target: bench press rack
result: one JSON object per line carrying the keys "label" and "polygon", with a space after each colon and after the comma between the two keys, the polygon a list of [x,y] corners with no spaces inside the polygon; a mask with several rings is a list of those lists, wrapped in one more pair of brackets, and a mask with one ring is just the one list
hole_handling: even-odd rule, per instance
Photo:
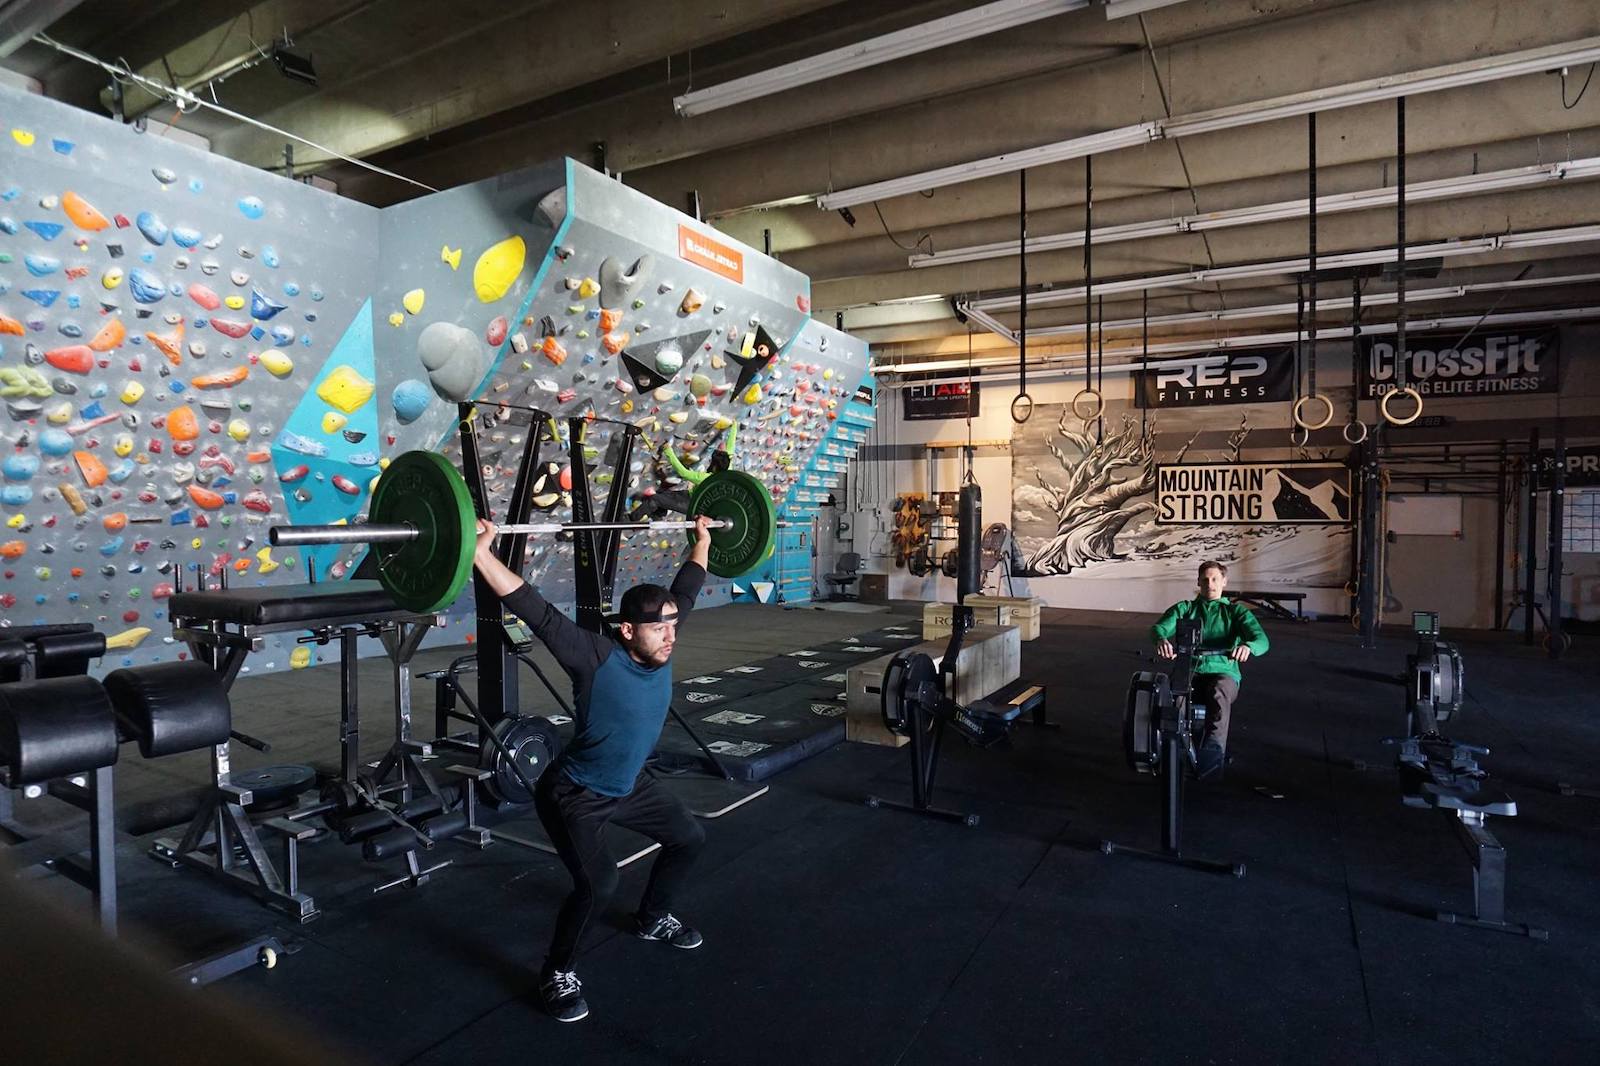
{"label": "bench press rack", "polygon": [[[209,664],[230,689],[248,655],[262,649],[265,637],[305,629],[301,642],[340,645],[340,772],[335,781],[367,799],[397,792],[404,803],[418,787],[437,794],[438,787],[422,761],[432,755],[431,745],[411,737],[410,661],[430,629],[443,623],[442,616],[400,610],[377,582],[359,580],[233,589],[207,589],[202,578],[199,590],[175,593],[168,605],[176,637],[186,643],[197,660]],[[244,809],[254,799],[250,791],[233,784],[227,742],[212,748],[213,787],[180,840],[158,839],[151,850],[155,858],[208,871],[301,923],[319,915],[314,899],[299,887],[298,844],[319,832],[303,820],[335,809],[335,803],[305,804],[282,816],[253,821]],[[357,643],[364,636],[380,639],[393,665],[395,740],[373,774],[365,770],[361,759]],[[487,831],[476,825],[474,786],[479,773],[474,768],[450,768],[462,777],[469,824],[456,836],[481,848],[488,843]],[[376,888],[425,883],[428,874],[448,863],[421,869],[414,849],[406,851],[409,875]],[[281,873],[263,844],[261,828],[281,837],[285,846]]]}

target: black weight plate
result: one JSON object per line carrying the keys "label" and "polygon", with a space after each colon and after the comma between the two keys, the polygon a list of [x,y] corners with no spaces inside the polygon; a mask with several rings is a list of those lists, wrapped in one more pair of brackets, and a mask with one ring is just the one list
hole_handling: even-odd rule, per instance
{"label": "black weight plate", "polygon": [[[758,479],[743,471],[725,470],[707,477],[692,492],[689,503],[690,518],[705,515],[713,519],[732,521],[732,527],[712,529],[708,570],[717,576],[729,578],[743,575],[755,569],[772,554],[777,526],[773,502],[767,489]],[[693,529],[687,532],[693,542]]]}
{"label": "black weight plate", "polygon": [[959,568],[959,552],[955,548],[947,551],[941,556],[940,565],[941,572],[947,577],[954,578],[958,576]]}
{"label": "black weight plate", "polygon": [[931,571],[932,565],[929,553],[925,545],[908,554],[906,558],[906,567],[913,576],[924,577]]}
{"label": "black weight plate", "polygon": [[546,718],[538,716],[506,718],[496,725],[495,732],[505,748],[486,740],[481,749],[480,765],[493,771],[485,784],[491,800],[498,805],[518,805],[530,803],[532,798],[512,762],[512,758],[530,783],[537,784],[539,778],[560,753],[561,743],[556,727]]}
{"label": "black weight plate", "polygon": [[311,767],[303,765],[278,765],[230,773],[230,783],[236,787],[249,789],[253,796],[250,809],[257,810],[286,805],[315,784],[315,772]]}
{"label": "black weight plate", "polygon": [[1128,693],[1123,730],[1124,754],[1130,768],[1141,774],[1154,774],[1159,768],[1161,756],[1160,723],[1162,706],[1170,699],[1167,675],[1141,671],[1133,675]]}
{"label": "black weight plate", "polygon": [[434,452],[410,451],[397,456],[381,476],[373,492],[368,521],[375,525],[410,524],[420,534],[408,542],[372,545],[379,558],[378,578],[401,608],[419,613],[442,611],[459,597],[472,568],[475,539],[476,513],[464,480],[448,458]]}

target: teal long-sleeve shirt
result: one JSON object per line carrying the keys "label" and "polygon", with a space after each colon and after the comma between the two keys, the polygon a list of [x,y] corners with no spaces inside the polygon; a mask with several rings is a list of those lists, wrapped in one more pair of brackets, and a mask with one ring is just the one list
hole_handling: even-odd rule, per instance
{"label": "teal long-sleeve shirt", "polygon": [[[1263,629],[1250,609],[1223,596],[1214,601],[1197,598],[1179,602],[1170,607],[1150,629],[1152,644],[1173,639],[1180,619],[1198,618],[1201,623],[1201,648],[1230,650],[1241,644],[1249,648],[1252,656],[1260,656],[1268,651],[1270,643]],[[1194,669],[1195,674],[1223,674],[1237,681],[1241,679],[1238,663],[1223,656],[1208,656],[1197,659]]]}

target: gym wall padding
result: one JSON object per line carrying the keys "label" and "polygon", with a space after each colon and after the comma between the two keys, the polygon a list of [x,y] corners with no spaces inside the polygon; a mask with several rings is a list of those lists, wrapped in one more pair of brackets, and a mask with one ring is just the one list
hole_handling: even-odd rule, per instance
{"label": "gym wall padding", "polygon": [[[580,164],[559,160],[379,211],[36,96],[0,88],[0,397],[7,405],[0,625],[90,621],[112,637],[102,669],[178,657],[163,604],[182,570],[187,588],[199,573],[252,584],[344,578],[362,549],[268,550],[267,526],[358,519],[386,458],[412,448],[443,450],[457,458],[456,399],[500,399],[568,416],[628,419],[642,426],[652,449],[669,442],[693,466],[729,424],[741,426],[734,465],[762,477],[782,501],[866,367],[864,346],[840,344],[798,360],[788,350],[809,320],[808,278]],[[501,514],[525,428],[489,416],[480,423],[491,492]],[[683,555],[683,540],[632,538],[622,556],[617,586],[669,576]],[[570,596],[570,548],[539,542],[526,572],[558,601]],[[288,637],[272,638],[246,669],[305,666],[317,656]],[[470,603],[458,603],[428,643],[460,643],[471,627]],[[779,355],[734,389],[758,328]],[[590,429],[597,497],[617,474],[605,465],[606,422]],[[631,472],[635,494],[658,485],[657,463],[641,448]],[[623,366],[626,352],[662,380],[641,393]],[[547,517],[568,519],[569,502],[558,486]],[[710,582],[704,604],[726,601],[728,584]],[[566,465],[564,443],[544,453]]]}

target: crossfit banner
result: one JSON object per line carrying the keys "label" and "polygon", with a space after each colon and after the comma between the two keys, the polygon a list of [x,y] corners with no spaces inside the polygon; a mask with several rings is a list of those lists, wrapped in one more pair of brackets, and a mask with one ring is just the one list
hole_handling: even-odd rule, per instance
{"label": "crossfit banner", "polygon": [[1293,348],[1286,346],[1281,348],[1240,351],[1220,351],[1191,360],[1185,359],[1169,367],[1157,366],[1135,372],[1135,405],[1147,409],[1289,401],[1292,395]]}
{"label": "crossfit banner", "polygon": [[1238,525],[1347,524],[1350,520],[1350,471],[1344,464],[1324,462],[1165,464],[1156,466],[1157,523],[1180,525]]}
{"label": "crossfit banner", "polygon": [[902,389],[904,419],[911,420],[962,419],[978,416],[979,385],[976,381],[958,380],[938,380],[908,386]]}
{"label": "crossfit banner", "polygon": [[[1468,398],[1558,392],[1559,332],[1555,329],[1486,333],[1465,338],[1407,338],[1404,380],[1425,398]],[[1359,369],[1360,396],[1375,399],[1396,388],[1396,360],[1394,338],[1375,338],[1363,341],[1363,356]]]}

